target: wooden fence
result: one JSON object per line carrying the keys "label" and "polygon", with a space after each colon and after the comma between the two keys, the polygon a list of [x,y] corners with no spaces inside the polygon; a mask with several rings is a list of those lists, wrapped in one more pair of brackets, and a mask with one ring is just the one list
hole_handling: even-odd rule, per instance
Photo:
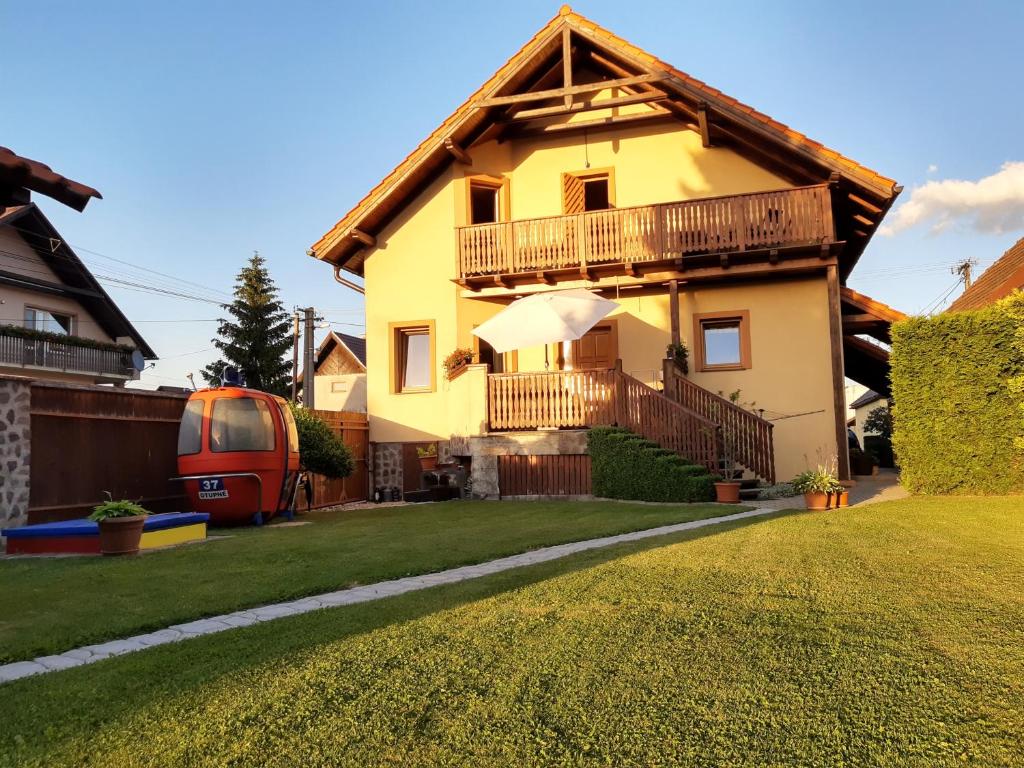
{"label": "wooden fence", "polygon": [[568,455],[503,455],[498,457],[499,491],[501,496],[554,496],[587,495],[591,493],[591,461],[589,455],[572,454]]}
{"label": "wooden fence", "polygon": [[187,510],[189,506],[180,484],[167,482],[177,471],[177,429],[188,396],[117,388],[81,386],[37,381],[31,384],[31,443],[29,523],[63,520],[84,516],[110,492],[113,497],[137,500],[154,512]]}
{"label": "wooden fence", "polygon": [[[339,411],[314,410],[315,414],[325,421],[337,435],[341,437],[352,454],[355,468],[349,477],[342,479],[331,479],[312,473],[312,508],[321,508],[353,501],[367,500],[368,496],[368,468],[367,464],[368,442],[368,428],[367,415],[363,413]],[[306,500],[300,491],[299,500],[299,509],[306,509]]]}

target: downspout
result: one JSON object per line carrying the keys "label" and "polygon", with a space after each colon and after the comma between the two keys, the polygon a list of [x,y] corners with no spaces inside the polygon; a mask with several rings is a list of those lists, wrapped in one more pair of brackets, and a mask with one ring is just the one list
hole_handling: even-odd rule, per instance
{"label": "downspout", "polygon": [[334,265],[334,279],[340,284],[353,290],[362,295],[365,295],[365,289],[357,284],[348,280],[340,275],[340,270],[343,268],[339,265]]}

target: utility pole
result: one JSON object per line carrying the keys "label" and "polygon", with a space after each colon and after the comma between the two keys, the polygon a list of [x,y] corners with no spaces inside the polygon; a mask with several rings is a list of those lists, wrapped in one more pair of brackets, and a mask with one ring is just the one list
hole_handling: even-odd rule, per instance
{"label": "utility pole", "polygon": [[297,401],[298,378],[299,372],[298,364],[299,348],[299,314],[298,309],[295,309],[293,316],[294,323],[293,328],[293,354],[292,358],[293,366],[293,373],[291,389],[291,399],[293,403]]}
{"label": "utility pole", "polygon": [[303,404],[305,408],[311,409],[315,408],[314,399],[314,333],[315,311],[313,307],[308,307],[304,310],[304,357]]}
{"label": "utility pole", "polygon": [[971,287],[972,283],[972,267],[978,263],[976,259],[965,259],[957,264],[953,269],[954,274],[959,275],[964,285],[965,291]]}

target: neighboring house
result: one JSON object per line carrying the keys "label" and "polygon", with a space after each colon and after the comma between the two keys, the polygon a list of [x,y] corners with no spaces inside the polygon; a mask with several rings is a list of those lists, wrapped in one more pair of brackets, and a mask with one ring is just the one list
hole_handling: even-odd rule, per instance
{"label": "neighboring house", "polygon": [[[317,410],[344,411],[365,413],[367,409],[366,380],[366,339],[330,331],[317,350],[314,371],[314,403]],[[303,382],[304,372],[299,374],[299,382]]]}
{"label": "neighboring house", "polygon": [[138,377],[140,360],[156,359],[154,353],[31,198],[32,191],[47,195],[81,212],[92,197],[100,198],[98,191],[56,174],[45,165],[19,156],[0,146],[0,374],[15,374],[41,379],[121,385]]}
{"label": "neighboring house", "polygon": [[853,428],[862,447],[864,446],[864,439],[866,435],[872,435],[877,433],[864,430],[864,424],[870,414],[878,408],[889,408],[889,399],[873,390],[869,390],[850,404],[854,412],[854,423]]}
{"label": "neighboring house", "polygon": [[956,299],[949,307],[947,311],[960,311],[976,309],[989,305],[1018,289],[1024,289],[1024,237],[1013,245]]}
{"label": "neighboring house", "polygon": [[[837,455],[843,476],[848,476],[845,376],[876,390],[888,385],[888,351],[861,336],[887,341],[889,324],[903,315],[845,287],[845,282],[901,188],[896,183],[681,72],[565,8],[314,245],[310,255],[364,278],[368,356],[368,410],[376,483],[415,486],[407,477],[415,462],[414,446],[430,442],[471,463],[475,493],[497,494],[512,453],[532,455],[529,467],[555,470],[554,455],[584,453],[586,436],[570,428],[610,422],[625,424],[704,464],[715,465],[724,444],[711,445],[718,425],[748,471],[766,480],[787,479],[820,459]],[[579,342],[497,354],[471,332],[518,296],[573,287],[588,287],[620,305]],[[457,348],[473,348],[477,363],[448,381],[440,361]],[[690,374],[684,377],[664,360],[668,343],[684,341],[690,352]],[[738,391],[738,406],[717,396]]]}

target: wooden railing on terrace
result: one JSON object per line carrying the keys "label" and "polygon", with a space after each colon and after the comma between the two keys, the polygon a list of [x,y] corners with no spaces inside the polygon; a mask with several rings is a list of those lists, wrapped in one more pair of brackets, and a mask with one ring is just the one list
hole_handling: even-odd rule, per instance
{"label": "wooden railing on terrace", "polygon": [[11,365],[21,367],[33,366],[52,370],[85,373],[128,378],[132,375],[131,352],[111,349],[100,349],[76,343],[74,336],[66,342],[62,342],[7,335],[0,328],[0,365]]}
{"label": "wooden railing on terrace", "polygon": [[714,422],[688,409],[618,369],[488,374],[489,429],[496,431],[611,425],[623,426],[712,471],[718,472],[718,447],[717,428]]}
{"label": "wooden railing on terrace", "polygon": [[729,252],[828,243],[835,240],[829,185],[814,186],[591,212],[579,214],[458,227],[460,277],[536,272],[621,262],[632,263],[672,258],[689,254]]}
{"label": "wooden railing on terrace", "polygon": [[675,371],[673,362],[666,361],[664,381],[665,393],[674,401],[719,425],[719,455],[732,457],[736,461],[770,483],[775,484],[773,436],[773,424],[727,399],[706,390]]}

